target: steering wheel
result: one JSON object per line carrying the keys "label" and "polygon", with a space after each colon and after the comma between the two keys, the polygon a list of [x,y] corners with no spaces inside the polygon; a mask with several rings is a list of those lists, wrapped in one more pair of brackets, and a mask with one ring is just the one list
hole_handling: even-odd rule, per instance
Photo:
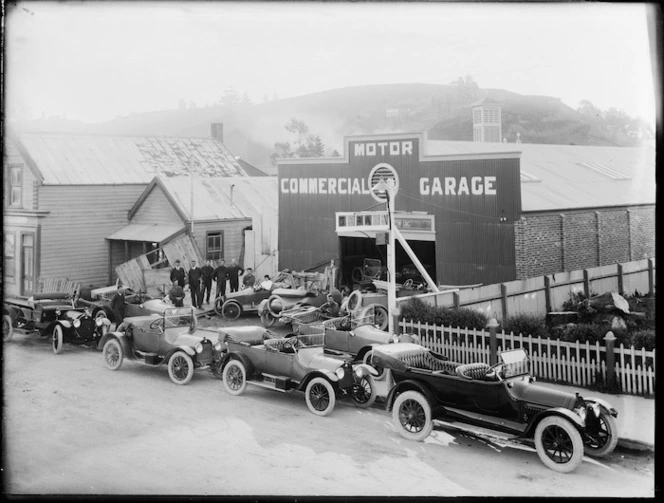
{"label": "steering wheel", "polygon": [[504,364],[503,362],[498,362],[490,367],[486,372],[485,375],[488,378],[493,379],[494,377],[498,379],[497,380],[501,381],[504,379],[500,376],[503,370]]}
{"label": "steering wheel", "polygon": [[163,330],[163,318],[158,318],[149,325],[149,328],[152,330],[157,330],[155,329],[162,328]]}
{"label": "steering wheel", "polygon": [[407,280],[403,283],[403,287],[406,288],[412,288],[414,283],[413,279],[412,278]]}

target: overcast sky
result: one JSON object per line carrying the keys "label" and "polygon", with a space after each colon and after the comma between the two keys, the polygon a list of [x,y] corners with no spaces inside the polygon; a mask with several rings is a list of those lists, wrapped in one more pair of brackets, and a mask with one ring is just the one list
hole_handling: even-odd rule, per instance
{"label": "overcast sky", "polygon": [[181,97],[200,106],[216,104],[229,85],[259,104],[265,96],[285,98],[342,87],[370,84],[411,83],[448,84],[460,76],[471,75],[482,88],[498,88],[526,95],[545,95],[559,98],[574,109],[585,98],[603,110],[613,107],[654,122],[654,97],[645,4],[580,4],[392,3],[168,2],[28,2],[8,10],[5,21],[6,101],[13,110],[28,111],[33,118],[58,115],[90,122],[104,121],[132,113],[176,108]]}

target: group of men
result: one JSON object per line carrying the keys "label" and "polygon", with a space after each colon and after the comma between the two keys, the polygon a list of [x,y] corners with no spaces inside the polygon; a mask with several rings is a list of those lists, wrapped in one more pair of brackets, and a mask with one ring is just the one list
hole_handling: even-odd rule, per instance
{"label": "group of men", "polygon": [[226,282],[228,281],[231,293],[239,290],[239,277],[243,275],[243,284],[244,288],[254,287],[255,279],[251,268],[243,269],[238,265],[236,259],[232,260],[231,265],[227,267],[223,258],[215,269],[212,265],[212,261],[208,259],[203,267],[199,267],[196,261],[192,260],[190,269],[186,273],[179,260],[175,260],[175,267],[171,270],[170,279],[172,286],[169,297],[175,306],[183,306],[184,288],[188,283],[190,291],[192,305],[201,310],[203,303],[210,304],[212,281],[216,282],[216,292],[215,299],[226,294]]}

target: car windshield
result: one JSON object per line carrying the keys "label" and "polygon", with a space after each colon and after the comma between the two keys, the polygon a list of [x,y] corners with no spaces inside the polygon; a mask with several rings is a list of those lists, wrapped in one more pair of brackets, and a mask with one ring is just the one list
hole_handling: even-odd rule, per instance
{"label": "car windshield", "polygon": [[192,309],[188,307],[182,307],[178,308],[169,308],[164,311],[164,328],[183,326],[189,326],[192,324],[194,315]]}
{"label": "car windshield", "polygon": [[529,374],[529,359],[527,353],[522,349],[517,349],[500,353],[500,357],[504,365],[504,374],[505,378]]}

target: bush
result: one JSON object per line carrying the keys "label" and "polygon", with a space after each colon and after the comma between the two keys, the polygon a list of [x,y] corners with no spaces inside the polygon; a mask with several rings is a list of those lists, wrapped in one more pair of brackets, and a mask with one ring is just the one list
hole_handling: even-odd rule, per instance
{"label": "bush", "polygon": [[425,303],[420,299],[414,298],[404,303],[401,308],[402,318],[417,322],[426,323],[451,327],[459,327],[473,329],[483,329],[486,327],[488,320],[485,314],[468,308],[450,308],[433,306]]}
{"label": "bush", "polygon": [[656,337],[655,330],[649,329],[644,329],[632,333],[630,338],[629,345],[637,349],[645,348],[646,351],[651,351],[655,349],[655,345]]}
{"label": "bush", "polygon": [[501,322],[501,328],[506,334],[511,332],[516,335],[522,334],[522,335],[526,336],[530,335],[534,337],[548,337],[548,332],[544,318],[530,314],[520,313],[514,316],[509,316]]}
{"label": "bush", "polygon": [[563,303],[562,308],[563,311],[574,311],[579,312],[578,304],[587,299],[587,297],[584,292],[578,292],[574,293],[570,292],[568,300]]}

